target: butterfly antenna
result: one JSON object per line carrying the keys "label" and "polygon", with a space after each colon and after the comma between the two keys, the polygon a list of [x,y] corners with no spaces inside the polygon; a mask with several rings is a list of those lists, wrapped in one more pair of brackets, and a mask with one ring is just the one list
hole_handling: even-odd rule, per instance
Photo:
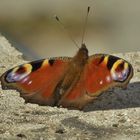
{"label": "butterfly antenna", "polygon": [[87,10],[87,14],[85,20],[84,27],[83,28],[82,39],[82,43],[83,45],[85,34],[87,25],[88,17],[90,11],[90,7],[88,6]]}
{"label": "butterfly antenna", "polygon": [[58,16],[55,15],[54,17],[56,20],[62,27],[67,34],[70,38],[74,44],[75,44],[78,49],[80,48],[76,42],[73,38],[71,34],[67,29],[66,27],[61,21]]}

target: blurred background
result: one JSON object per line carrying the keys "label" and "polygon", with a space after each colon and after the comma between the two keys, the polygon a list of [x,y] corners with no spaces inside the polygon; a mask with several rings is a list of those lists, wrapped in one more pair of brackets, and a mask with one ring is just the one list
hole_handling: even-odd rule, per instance
{"label": "blurred background", "polygon": [[85,38],[84,39],[90,54],[99,53],[112,53],[125,52],[136,51],[140,50],[140,0],[75,0],[23,0],[0,0],[0,33],[8,39],[12,45],[22,52],[26,60],[30,60],[49,57],[60,56],[72,56],[76,53],[77,49],[65,32],[57,22],[54,18],[54,14],[58,16],[72,35],[75,40],[80,46],[82,37],[82,32],[86,14],[87,8],[88,6],[92,7],[89,15]]}

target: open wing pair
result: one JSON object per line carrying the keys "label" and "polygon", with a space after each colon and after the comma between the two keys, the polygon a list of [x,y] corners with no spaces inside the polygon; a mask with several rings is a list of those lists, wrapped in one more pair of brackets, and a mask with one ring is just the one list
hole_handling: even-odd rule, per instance
{"label": "open wing pair", "polygon": [[35,103],[40,105],[61,106],[69,108],[73,107],[75,108],[82,109],[85,105],[93,100],[104,91],[111,87],[118,86],[122,87],[127,85],[133,75],[133,69],[131,65],[126,61],[120,58],[111,55],[99,54],[95,54],[97,55],[90,56],[87,60],[86,64],[84,66],[82,71],[78,75],[77,79],[75,75],[76,80],[74,80],[66,91],[61,96],[61,84],[66,75],[70,74],[69,70],[72,62],[73,58],[61,57],[40,60],[21,65],[13,68],[4,73],[1,77],[2,88],[5,89],[9,88],[16,89],[20,91],[20,95],[24,98],[26,102]]}

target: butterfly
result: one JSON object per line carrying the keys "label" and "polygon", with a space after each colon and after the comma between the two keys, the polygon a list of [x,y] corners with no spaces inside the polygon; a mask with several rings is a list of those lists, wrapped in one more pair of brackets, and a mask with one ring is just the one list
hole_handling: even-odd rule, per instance
{"label": "butterfly", "polygon": [[[101,94],[108,89],[116,86],[121,87],[126,87],[133,75],[133,68],[131,64],[123,59],[118,57],[106,54],[97,54],[90,56],[88,54],[88,50],[83,42],[88,16],[90,9],[88,6],[84,29],[83,33],[81,46],[75,56],[71,58],[69,57],[58,57],[46,59],[39,60],[20,65],[13,68],[4,73],[0,78],[2,86],[2,89],[15,89],[20,92],[20,96],[24,98],[26,103],[35,103],[41,105],[57,106],[59,107],[61,106],[67,108],[73,108],[81,110],[89,103],[93,101]],[[66,28],[56,15],[55,18],[65,30]],[[77,46],[76,42],[71,38],[71,35],[69,35],[72,40],[75,44]]]}
{"label": "butterfly", "polygon": [[93,101],[101,94],[109,89],[113,87],[126,87],[133,75],[133,68],[131,64],[123,59],[112,55],[104,54],[95,54],[91,56],[88,55],[88,50],[83,42],[78,51],[74,57],[57,57],[46,59],[39,60],[20,65],[13,68],[4,73],[0,78],[2,86],[2,89],[15,89],[20,92],[20,96],[24,98],[26,103],[35,103],[41,105],[57,106],[59,107],[61,106],[65,108],[73,108],[81,110],[89,103]]}

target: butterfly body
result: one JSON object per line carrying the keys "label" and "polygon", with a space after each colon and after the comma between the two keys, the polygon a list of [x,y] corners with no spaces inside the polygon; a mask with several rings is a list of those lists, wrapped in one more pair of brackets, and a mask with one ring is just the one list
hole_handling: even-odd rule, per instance
{"label": "butterfly body", "polygon": [[117,86],[123,87],[128,84],[133,75],[133,69],[130,63],[122,59],[115,56],[104,54],[97,54],[92,56],[88,56],[88,51],[84,43],[81,47],[73,58],[61,57],[40,60],[21,65],[11,69],[4,73],[1,77],[2,89],[8,88],[17,89],[22,94],[20,94],[25,100],[25,102],[36,103],[40,105],[60,106],[70,108],[74,108],[81,109],[87,104],[97,98],[102,92],[107,90],[112,87]]}

